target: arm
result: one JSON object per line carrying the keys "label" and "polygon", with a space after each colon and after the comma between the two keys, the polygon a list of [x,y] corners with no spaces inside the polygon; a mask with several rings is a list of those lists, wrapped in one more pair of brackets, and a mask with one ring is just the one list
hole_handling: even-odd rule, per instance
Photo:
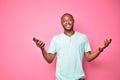
{"label": "arm", "polygon": [[48,63],[52,63],[52,62],[54,59],[56,55],[57,54],[52,54],[47,52],[45,48],[45,43],[35,38],[33,39],[36,44],[41,50],[42,54],[44,58]]}
{"label": "arm", "polygon": [[40,48],[42,52],[42,54],[44,58],[48,63],[52,63],[52,62],[54,59],[56,55],[56,54],[47,53],[47,52],[44,47],[42,48]]}
{"label": "arm", "polygon": [[100,53],[104,51],[103,50],[107,47],[108,47],[112,40],[113,39],[108,39],[110,40],[106,39],[103,44],[102,44],[100,48],[97,49],[99,50],[95,50],[97,51],[90,53],[92,52],[85,52],[84,55],[88,62],[90,62],[99,56]]}

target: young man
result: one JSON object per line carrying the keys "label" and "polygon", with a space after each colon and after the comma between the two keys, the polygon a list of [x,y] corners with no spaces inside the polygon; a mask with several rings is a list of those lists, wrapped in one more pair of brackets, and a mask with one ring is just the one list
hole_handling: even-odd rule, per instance
{"label": "young man", "polygon": [[68,13],[65,13],[61,18],[61,23],[64,29],[64,33],[59,34],[54,37],[53,38],[50,45],[48,52],[46,51],[45,47],[45,43],[35,38],[33,39],[38,47],[41,49],[44,58],[48,63],[52,63],[52,62],[56,55],[57,56],[56,71],[56,80],[84,80],[85,76],[84,71],[82,65],[82,60],[84,56],[87,60],[89,62],[95,59],[106,47],[110,44],[112,39],[106,39],[102,45],[96,51],[92,53],[91,50],[89,42],[86,35],[83,34],[78,32],[74,31],[73,27],[74,25],[74,19],[72,15]]}

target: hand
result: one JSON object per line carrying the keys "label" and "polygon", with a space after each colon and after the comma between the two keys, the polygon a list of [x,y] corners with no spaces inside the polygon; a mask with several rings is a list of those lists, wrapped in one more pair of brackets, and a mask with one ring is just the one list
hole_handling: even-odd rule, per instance
{"label": "hand", "polygon": [[39,48],[44,48],[45,44],[44,42],[39,40],[35,38],[33,38],[33,40]]}
{"label": "hand", "polygon": [[112,39],[106,39],[103,44],[102,44],[100,48],[103,49],[104,49],[109,46],[110,42],[111,44]]}

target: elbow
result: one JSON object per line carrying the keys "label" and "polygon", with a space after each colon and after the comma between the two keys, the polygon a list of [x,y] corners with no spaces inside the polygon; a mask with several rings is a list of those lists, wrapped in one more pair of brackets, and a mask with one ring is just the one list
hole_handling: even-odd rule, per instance
{"label": "elbow", "polygon": [[89,58],[88,57],[87,62],[90,62],[94,59]]}
{"label": "elbow", "polygon": [[87,60],[87,62],[91,62],[93,60]]}
{"label": "elbow", "polygon": [[48,62],[46,63],[51,64],[53,62]]}
{"label": "elbow", "polygon": [[49,60],[48,59],[47,63],[50,64],[53,62]]}

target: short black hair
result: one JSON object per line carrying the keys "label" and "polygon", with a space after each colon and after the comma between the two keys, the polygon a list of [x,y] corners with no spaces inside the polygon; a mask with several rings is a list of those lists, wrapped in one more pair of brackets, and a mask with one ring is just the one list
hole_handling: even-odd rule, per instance
{"label": "short black hair", "polygon": [[72,15],[73,14],[67,13],[66,13],[62,15],[61,18],[61,19],[65,16],[67,15],[72,17],[74,19]]}

